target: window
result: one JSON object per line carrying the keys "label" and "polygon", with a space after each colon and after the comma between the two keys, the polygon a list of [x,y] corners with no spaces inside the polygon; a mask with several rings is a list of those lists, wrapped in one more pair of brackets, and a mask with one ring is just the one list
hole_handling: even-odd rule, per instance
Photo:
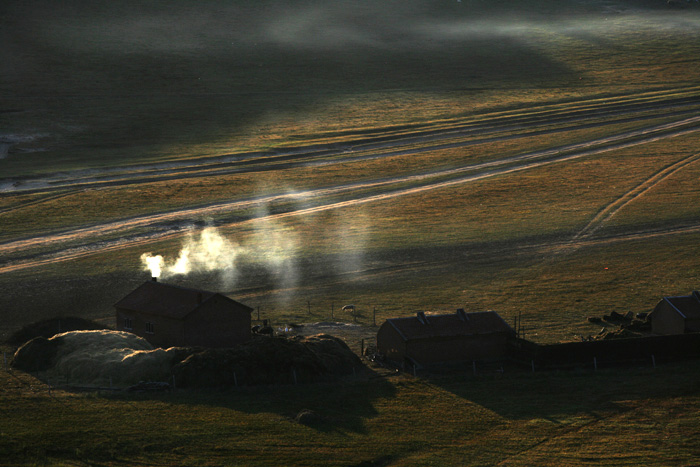
{"label": "window", "polygon": [[146,325],[146,333],[149,334],[154,334],[154,323],[147,322]]}
{"label": "window", "polygon": [[125,318],[124,321],[124,330],[133,330],[133,324],[131,319],[129,318]]}

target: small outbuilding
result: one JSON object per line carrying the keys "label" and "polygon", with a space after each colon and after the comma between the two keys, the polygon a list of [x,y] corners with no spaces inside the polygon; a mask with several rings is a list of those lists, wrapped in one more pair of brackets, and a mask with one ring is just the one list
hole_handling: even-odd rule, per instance
{"label": "small outbuilding", "polygon": [[154,346],[163,348],[192,346],[213,347],[229,347],[246,342],[251,339],[251,313],[253,309],[218,293],[181,287],[151,280],[143,284],[115,304],[117,330],[130,332],[144,338]]}
{"label": "small outbuilding", "polygon": [[466,313],[462,308],[451,314],[427,314],[422,311],[411,317],[389,319],[381,325],[377,335],[377,352],[389,361],[400,366],[408,365],[422,367],[476,361],[497,361],[507,357],[509,340],[517,334],[496,312],[490,311]]}
{"label": "small outbuilding", "polygon": [[682,296],[674,296],[664,297],[656,306],[649,316],[649,320],[651,321],[652,333],[661,335],[680,334],[696,332],[700,332],[700,292],[694,290],[690,295]]}

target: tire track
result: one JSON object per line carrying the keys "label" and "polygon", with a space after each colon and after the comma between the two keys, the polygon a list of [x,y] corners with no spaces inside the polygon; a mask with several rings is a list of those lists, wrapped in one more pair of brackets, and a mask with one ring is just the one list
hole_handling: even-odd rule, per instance
{"label": "tire track", "polygon": [[[298,199],[306,200],[344,193],[410,183],[418,185],[409,188],[397,189],[378,194],[358,197],[348,200],[275,215],[272,217],[286,217],[290,215],[301,215],[383,200],[451,186],[538,167],[546,164],[565,161],[625,148],[693,132],[700,131],[700,126],[670,132],[666,131],[693,123],[700,123],[700,116],[679,121],[558,148],[534,152],[492,161],[444,170],[387,179],[370,181],[291,193],[287,193],[214,204],[124,219],[97,225],[8,242],[0,244],[0,253],[9,253],[28,248],[72,241],[139,228],[144,228],[165,223],[209,216],[247,208]],[[470,175],[460,175],[467,172],[478,172]],[[437,178],[447,178],[447,180],[431,181]],[[616,144],[609,144],[617,141],[624,141]]]}
{"label": "tire track", "polygon": [[684,158],[658,172],[648,179],[623,195],[612,203],[603,208],[586,226],[573,237],[573,241],[592,236],[595,232],[612,219],[617,213],[636,200],[637,200],[654,187],[669,177],[691,164],[700,160],[700,153],[698,153]]}
{"label": "tire track", "polygon": [[[120,220],[98,225],[8,242],[0,245],[0,254],[14,253],[54,244],[60,247],[56,251],[0,265],[0,273],[68,260],[103,252],[146,244],[165,239],[183,235],[182,229],[173,232],[172,227],[162,228],[164,223],[223,213],[229,213],[233,210],[262,205],[278,201],[289,201],[300,198],[306,200],[371,188],[377,188],[413,182],[416,186],[395,189],[376,194],[356,195],[350,199],[322,204],[302,209],[295,209],[262,217],[225,223],[223,227],[303,215],[360,205],[462,184],[539,167],[549,164],[567,161],[700,131],[700,126],[678,129],[679,126],[700,121],[700,116],[633,132],[636,139],[631,139],[628,133],[580,144],[568,146],[580,150],[561,154],[562,150],[547,150],[438,172],[325,188],[303,192],[248,199]],[[95,240],[102,235],[113,235],[117,232],[143,228],[157,228],[155,232],[139,236],[123,237],[116,240]],[[93,240],[86,244],[60,249],[62,243]],[[699,226],[692,226],[682,230],[667,230],[662,235],[695,230]],[[620,140],[624,141],[589,149],[585,148]],[[574,244],[591,243],[579,238]],[[444,180],[433,180],[440,177],[455,177]],[[466,175],[460,175],[467,171],[478,172]],[[653,232],[644,235],[658,235]]]}
{"label": "tire track", "polygon": [[[581,108],[560,110],[536,110],[525,116],[518,115],[491,118],[481,122],[464,124],[442,129],[413,131],[399,135],[382,136],[343,143],[302,147],[266,153],[257,152],[151,165],[140,165],[102,170],[85,170],[58,174],[52,177],[29,179],[14,182],[5,180],[0,187],[0,194],[25,194],[68,189],[83,189],[175,180],[197,177],[289,168],[317,163],[326,164],[353,162],[371,158],[386,157],[459,147],[503,140],[605,125],[612,122],[591,123],[565,129],[536,130],[532,135],[496,136],[482,140],[430,145],[416,149],[407,149],[381,154],[353,157],[341,157],[348,153],[382,150],[418,144],[425,144],[446,140],[525,130],[541,126],[584,121],[626,115],[632,115],[627,121],[666,117],[697,112],[693,107],[700,105],[700,98],[693,96],[666,100],[659,102],[612,102],[589,104],[584,100]],[[666,113],[642,116],[637,114],[648,111],[666,111]],[[340,157],[335,160],[317,161],[329,157]]]}

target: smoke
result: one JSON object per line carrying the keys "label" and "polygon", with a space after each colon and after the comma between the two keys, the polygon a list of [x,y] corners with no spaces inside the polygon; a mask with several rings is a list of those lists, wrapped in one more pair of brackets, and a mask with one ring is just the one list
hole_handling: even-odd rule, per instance
{"label": "smoke", "polygon": [[[213,273],[218,275],[222,287],[230,290],[243,281],[258,281],[255,286],[270,285],[275,289],[277,305],[285,305],[293,298],[305,273],[342,276],[357,275],[362,271],[365,261],[365,252],[371,237],[371,217],[357,206],[349,212],[341,210],[318,216],[308,211],[313,208],[303,194],[291,197],[294,201],[294,206],[290,214],[282,217],[272,212],[268,204],[262,203],[257,206],[253,218],[247,221],[235,240],[226,236],[222,231],[211,225],[198,232],[191,230],[183,241],[177,254],[170,257],[159,254],[145,253],[140,256],[142,268],[154,277],[168,278],[196,273]],[[304,257],[319,251],[327,261],[313,262],[313,271],[303,269],[308,262]]]}
{"label": "smoke", "polygon": [[297,232],[291,227],[271,217],[267,206],[262,206],[257,209],[252,240],[247,252],[248,257],[257,264],[261,264],[272,277],[277,290],[281,291],[280,301],[285,302],[293,295],[292,289],[298,285],[300,274],[297,261],[300,251],[300,240]]}
{"label": "smoke", "polygon": [[168,258],[160,254],[144,253],[140,258],[143,270],[149,271],[152,277],[168,279],[177,276],[184,276],[194,273],[214,273],[218,275],[223,287],[229,288],[235,285],[242,268],[249,266],[262,267],[272,278],[276,288],[282,290],[294,288],[297,284],[299,275],[296,263],[299,246],[298,234],[292,228],[272,219],[266,206],[261,206],[257,210],[253,225],[252,235],[247,238],[245,244],[240,244],[226,237],[215,226],[208,226],[198,233],[191,231],[184,240],[176,257]]}
{"label": "smoke", "polygon": [[152,277],[157,278],[161,277],[163,266],[164,268],[164,261],[162,255],[153,256],[149,253],[143,253],[140,258],[143,264],[145,270],[150,271]]}
{"label": "smoke", "polygon": [[194,232],[188,233],[176,258],[167,262],[162,255],[154,255],[150,253],[143,253],[140,258],[144,270],[149,271],[153,277],[169,278],[178,275],[185,275],[195,272],[215,272],[221,275],[222,282],[231,283],[235,280],[236,270],[236,259],[242,248],[227,239],[214,227],[205,227],[197,236]]}

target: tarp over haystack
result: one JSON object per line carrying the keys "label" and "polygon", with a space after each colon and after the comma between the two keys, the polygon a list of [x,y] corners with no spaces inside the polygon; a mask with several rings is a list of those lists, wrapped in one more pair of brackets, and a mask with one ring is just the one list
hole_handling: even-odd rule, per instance
{"label": "tarp over haystack", "polygon": [[166,381],[170,376],[170,370],[173,360],[180,352],[176,349],[155,349],[145,340],[131,333],[115,331],[74,331],[55,335],[49,339],[37,338],[30,341],[18,349],[11,364],[16,368],[36,372],[43,378],[54,384],[63,384],[97,386],[113,385],[119,387],[129,386],[142,381]]}

